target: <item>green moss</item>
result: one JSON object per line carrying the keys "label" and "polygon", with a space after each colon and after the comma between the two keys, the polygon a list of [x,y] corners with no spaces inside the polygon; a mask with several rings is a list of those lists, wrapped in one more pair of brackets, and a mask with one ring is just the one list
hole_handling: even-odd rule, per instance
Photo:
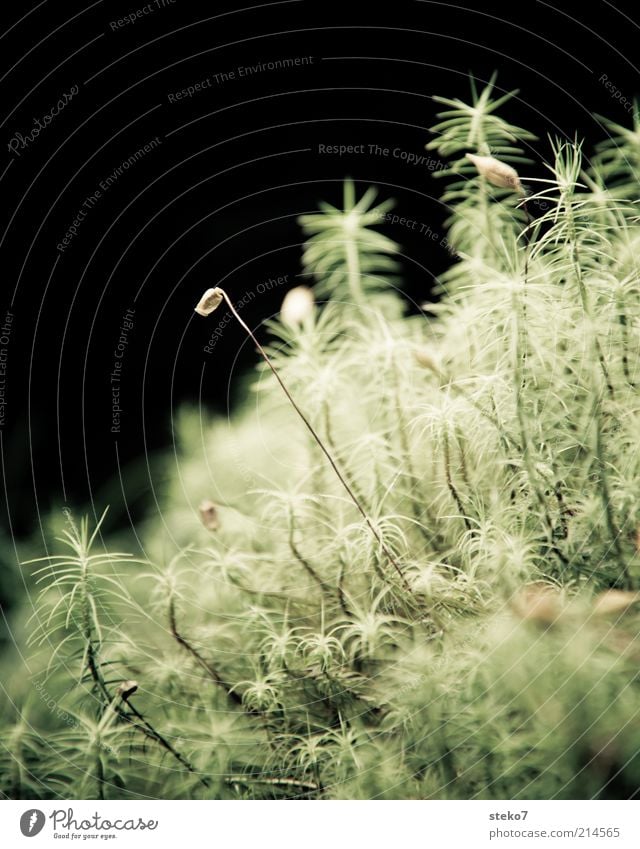
{"label": "green moss", "polygon": [[[24,715],[5,717],[2,780],[6,795],[90,797],[369,798],[524,798],[632,796],[640,785],[638,705],[638,502],[640,417],[637,398],[640,229],[633,204],[640,138],[622,128],[587,167],[578,144],[555,141],[541,192],[532,195],[529,165],[518,145],[535,141],[530,134],[500,119],[491,86],[467,104],[447,100],[430,149],[455,159],[439,173],[452,180],[444,197],[451,210],[448,239],[458,256],[441,281],[442,299],[426,315],[408,316],[389,276],[397,272],[396,246],[373,229],[390,207],[374,207],[372,190],[358,201],[352,183],[346,183],[344,210],[327,206],[301,222],[306,233],[305,268],[318,293],[329,297],[305,323],[269,324],[271,360],[367,515],[363,517],[268,368],[256,371],[255,396],[229,421],[203,423],[198,413],[185,411],[178,427],[182,453],[173,467],[162,516],[143,530],[148,564],[112,553],[85,525],[66,534],[71,556],[47,561],[32,630],[30,665],[42,683],[10,681]],[[517,167],[529,195],[491,185],[463,155],[490,155]],[[209,532],[199,521],[198,505],[205,497],[216,503],[220,528]],[[138,689],[127,695],[120,684],[133,678]]]}

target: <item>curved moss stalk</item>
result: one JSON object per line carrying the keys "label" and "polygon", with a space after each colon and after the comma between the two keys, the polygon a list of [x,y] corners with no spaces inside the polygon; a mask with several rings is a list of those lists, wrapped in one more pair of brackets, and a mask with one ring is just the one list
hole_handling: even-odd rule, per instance
{"label": "curved moss stalk", "polygon": [[[621,544],[621,534],[616,525],[610,495],[607,466],[602,438],[600,411],[596,408],[594,415],[596,433],[595,446],[595,458],[598,470],[602,503],[606,522],[612,545],[622,574],[624,586],[629,590],[632,586],[632,582],[628,567]],[[598,409],[600,406],[600,399],[596,398],[594,404]]]}
{"label": "curved moss stalk", "polygon": [[630,388],[635,389],[636,385],[631,376],[629,366],[629,325],[623,301],[620,297],[618,301],[619,315],[619,322],[621,327],[622,343],[622,366],[624,376]]}
{"label": "curved moss stalk", "polygon": [[332,595],[331,590],[320,577],[314,568],[306,558],[301,553],[295,541],[295,518],[293,509],[291,508],[289,518],[289,547],[294,557],[306,572],[317,585],[324,594]]}
{"label": "curved moss stalk", "polygon": [[[255,345],[259,353],[273,374],[288,400],[322,451],[349,497],[364,520],[369,530],[398,576],[406,591],[411,594],[412,590],[395,557],[372,522],[359,499],[338,467],[337,463],[312,425],[295,401],[266,352],[249,327],[243,320],[235,308],[232,301],[223,289],[217,287],[211,296],[217,300],[213,309],[224,299],[232,314]],[[209,313],[202,311],[205,315]]]}
{"label": "curved moss stalk", "polygon": [[157,743],[168,752],[185,768],[191,773],[197,776],[199,780],[205,787],[209,787],[209,781],[199,773],[186,757],[173,747],[171,743],[159,732],[155,728],[130,702],[131,692],[126,692],[121,695],[122,702],[125,703],[135,718],[137,722],[128,714],[120,708],[117,708],[118,715],[150,739]]}
{"label": "curved moss stalk", "polygon": [[344,477],[348,482],[351,488],[365,509],[369,509],[366,499],[357,481],[351,472],[346,461],[342,455],[342,453],[334,438],[329,405],[325,399],[322,403],[324,426],[326,440],[335,458],[342,468]]}
{"label": "curved moss stalk", "polygon": [[90,592],[88,568],[88,560],[83,557],[81,575],[81,594],[82,600],[81,604],[82,614],[83,634],[87,667],[90,677],[99,696],[104,705],[109,703],[111,698],[100,668],[99,658],[99,649],[94,640],[94,632],[97,624],[94,619],[95,613],[95,603]]}
{"label": "curved moss stalk", "polygon": [[222,688],[227,696],[238,705],[242,704],[242,697],[226,683],[214,666],[201,655],[198,651],[181,633],[178,629],[177,625],[174,600],[172,597],[169,602],[169,611],[168,609],[170,631],[173,637],[180,646],[187,651],[206,672],[211,679],[218,687]]}
{"label": "curved moss stalk", "polygon": [[567,217],[567,229],[575,278],[577,282],[584,314],[589,324],[589,328],[595,355],[599,363],[605,383],[609,397],[614,398],[615,394],[603,352],[594,325],[589,296],[584,281],[582,270],[573,208],[570,199],[564,203],[565,212]]}
{"label": "curved moss stalk", "polygon": [[516,343],[514,347],[514,384],[516,415],[519,427],[522,446],[522,454],[529,483],[539,504],[547,534],[548,545],[565,569],[569,564],[569,560],[559,548],[554,539],[554,524],[551,518],[545,496],[540,486],[538,476],[531,453],[531,446],[522,396],[524,385],[522,371],[522,360],[520,348],[524,331],[520,311],[520,306],[516,295],[514,293],[514,309],[516,329]]}
{"label": "curved moss stalk", "polygon": [[[411,454],[411,448],[407,435],[407,423],[405,418],[399,386],[400,382],[400,370],[393,354],[391,360],[393,375],[394,399],[397,422],[397,429],[409,479],[412,483],[409,493],[409,498],[413,515],[421,533],[428,543],[433,543],[433,536],[429,532],[423,522],[424,517],[417,500],[413,495],[413,486],[417,484],[418,478],[415,471]],[[428,513],[426,505],[423,512]]]}

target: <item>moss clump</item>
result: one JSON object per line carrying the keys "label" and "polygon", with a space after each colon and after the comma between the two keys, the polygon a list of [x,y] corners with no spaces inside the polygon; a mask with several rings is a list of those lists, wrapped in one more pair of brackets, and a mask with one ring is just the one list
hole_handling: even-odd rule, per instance
{"label": "moss clump", "polygon": [[[389,209],[346,184],[343,209],[328,206],[300,221],[308,238],[304,260],[310,283],[328,301],[270,325],[268,356],[320,440],[313,439],[266,366],[256,375],[257,402],[204,428],[197,414],[185,412],[180,426],[182,451],[162,516],[147,532],[145,567],[109,552],[85,524],[67,530],[68,554],[41,563],[42,588],[32,623],[32,663],[38,683],[10,682],[24,715],[5,718],[2,775],[6,795],[90,797],[319,798],[480,798],[631,797],[640,788],[638,644],[640,426],[638,332],[640,231],[635,198],[640,131],[611,127],[613,137],[587,166],[577,143],[554,142],[545,179],[537,183],[519,145],[533,143],[532,135],[502,120],[491,85],[466,103],[447,99],[430,148],[447,157],[448,241],[458,256],[441,281],[442,298],[426,315],[408,316],[390,280],[397,272],[396,245],[373,229]],[[364,517],[326,459],[329,453],[364,511]],[[202,524],[201,503],[216,519]]]}

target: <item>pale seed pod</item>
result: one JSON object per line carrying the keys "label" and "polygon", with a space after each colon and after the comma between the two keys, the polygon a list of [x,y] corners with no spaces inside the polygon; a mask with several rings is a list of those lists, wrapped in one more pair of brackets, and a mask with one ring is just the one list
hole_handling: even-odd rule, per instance
{"label": "pale seed pod", "polygon": [[609,590],[601,593],[594,599],[593,610],[594,614],[603,616],[623,613],[640,600],[640,595],[634,592],[618,590]]}
{"label": "pale seed pod", "polygon": [[559,618],[563,610],[561,593],[553,586],[540,582],[535,582],[522,589],[512,600],[512,606],[521,619],[543,625],[551,625]]}
{"label": "pale seed pod", "polygon": [[522,193],[523,191],[517,171],[509,165],[491,156],[483,156],[467,153],[466,157],[474,164],[480,175],[487,179],[490,183],[498,187],[511,189]]}
{"label": "pale seed pod", "polygon": [[207,530],[214,531],[218,530],[219,526],[219,519],[216,506],[210,499],[205,499],[200,504],[198,509],[199,509],[200,518],[203,525]]}
{"label": "pale seed pod", "polygon": [[314,300],[312,291],[308,286],[300,285],[288,291],[283,300],[280,313],[280,317],[283,323],[291,326],[302,325],[312,316],[314,308]]}
{"label": "pale seed pod", "polygon": [[222,291],[217,287],[207,289],[194,309],[199,315],[206,317],[212,313],[220,304],[223,299]]}

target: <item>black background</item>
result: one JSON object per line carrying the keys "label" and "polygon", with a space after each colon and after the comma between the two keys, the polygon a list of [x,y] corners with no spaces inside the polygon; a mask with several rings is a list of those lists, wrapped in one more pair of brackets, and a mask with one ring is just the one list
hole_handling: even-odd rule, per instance
{"label": "black background", "polygon": [[[301,236],[295,219],[323,198],[339,204],[344,175],[397,199],[397,211],[443,235],[442,184],[426,169],[391,155],[369,155],[368,144],[422,155],[436,111],[431,94],[468,98],[470,71],[482,82],[498,70],[497,90],[521,89],[503,115],[538,134],[532,175],[543,177],[549,134],[586,137],[586,153],[604,135],[594,111],[629,125],[632,117],[619,100],[640,92],[636,58],[639,29],[630,4],[542,2],[462,4],[407,2],[362,5],[304,0],[249,6],[176,0],[115,31],[109,23],[146,5],[139,0],[88,2],[45,0],[39,3],[4,3],[0,12],[2,93],[0,145],[3,306],[15,316],[8,350],[6,412],[1,444],[6,484],[7,534],[19,537],[31,532],[52,507],[111,504],[110,522],[115,526],[141,516],[163,476],[162,449],[172,445],[174,415],[184,402],[227,412],[255,355],[238,329],[229,325],[212,356],[202,352],[213,326],[192,313],[202,289],[220,282],[238,299],[268,279],[287,276],[289,286],[299,283]],[[403,245],[407,297],[417,303],[429,298],[435,276],[451,261],[445,249],[416,230],[385,225],[382,230]],[[127,171],[88,213],[64,254],[56,248],[86,199],[117,166],[157,135],[162,143]],[[177,104],[167,95],[219,73],[293,57],[313,57],[312,63],[217,83]],[[136,311],[123,362],[121,432],[112,434],[110,373],[123,315],[129,307]],[[6,147],[16,132],[25,135],[73,84],[80,91],[40,136],[17,156]],[[285,286],[257,296],[243,311],[254,328],[279,309]],[[366,153],[342,157],[318,153],[320,144],[364,144]]]}

